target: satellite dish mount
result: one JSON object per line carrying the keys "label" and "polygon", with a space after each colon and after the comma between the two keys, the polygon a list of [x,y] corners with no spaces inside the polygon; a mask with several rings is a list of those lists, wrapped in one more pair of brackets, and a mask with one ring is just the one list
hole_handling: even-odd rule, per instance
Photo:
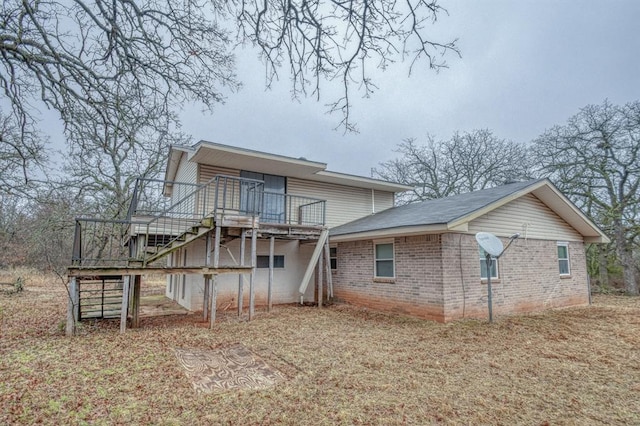
{"label": "satellite dish mount", "polygon": [[498,259],[520,235],[518,232],[509,238],[509,242],[506,247],[504,247],[501,240],[493,234],[486,232],[480,232],[475,235],[476,240],[481,248],[485,251],[485,256],[487,275],[488,299],[488,304],[489,322],[493,323],[492,302],[491,267],[494,259]]}

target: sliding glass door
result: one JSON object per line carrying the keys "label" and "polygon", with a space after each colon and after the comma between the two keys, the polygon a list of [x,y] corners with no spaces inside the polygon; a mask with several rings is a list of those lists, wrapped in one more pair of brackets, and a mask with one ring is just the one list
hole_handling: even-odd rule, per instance
{"label": "sliding glass door", "polygon": [[241,177],[244,178],[260,180],[264,181],[264,194],[262,200],[261,221],[269,223],[285,223],[286,219],[285,215],[286,207],[285,199],[286,187],[286,178],[282,176],[273,175],[247,171],[241,171]]}

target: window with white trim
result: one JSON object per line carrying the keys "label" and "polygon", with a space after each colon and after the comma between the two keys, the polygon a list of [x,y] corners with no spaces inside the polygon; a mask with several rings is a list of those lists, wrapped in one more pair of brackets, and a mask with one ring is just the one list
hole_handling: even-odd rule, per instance
{"label": "window with white trim", "polygon": [[[484,249],[479,248],[479,255],[480,265],[481,279],[486,280],[488,276],[487,272],[486,253]],[[492,256],[492,260],[490,268],[491,270],[491,279],[499,279],[498,268],[498,259]]]}
{"label": "window with white trim", "polygon": [[337,270],[337,247],[330,247],[329,251],[330,251],[329,257],[331,270]]}
{"label": "window with white trim", "polygon": [[569,244],[566,242],[558,242],[557,245],[558,262],[559,270],[560,275],[566,276],[570,275],[569,249]]}
{"label": "window with white trim", "polygon": [[395,276],[394,271],[394,246],[393,242],[375,243],[375,278],[392,278]]}
{"label": "window with white trim", "polygon": [[[256,268],[269,268],[269,255],[257,255],[256,260]],[[274,268],[284,268],[285,260],[285,255],[274,255]]]}

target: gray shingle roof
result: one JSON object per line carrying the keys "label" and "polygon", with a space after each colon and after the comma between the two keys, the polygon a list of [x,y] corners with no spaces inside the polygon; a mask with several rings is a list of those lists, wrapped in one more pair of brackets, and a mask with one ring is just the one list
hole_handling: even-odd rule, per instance
{"label": "gray shingle roof", "polygon": [[514,183],[458,195],[395,207],[383,211],[330,229],[330,235],[334,236],[411,226],[420,226],[442,224],[446,224],[463,217],[524,189],[544,179]]}

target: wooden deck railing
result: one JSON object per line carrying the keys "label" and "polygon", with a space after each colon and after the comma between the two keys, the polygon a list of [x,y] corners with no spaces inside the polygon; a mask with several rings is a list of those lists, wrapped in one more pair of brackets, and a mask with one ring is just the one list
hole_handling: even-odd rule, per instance
{"label": "wooden deck railing", "polygon": [[[198,185],[147,179],[141,179],[137,181],[127,219],[121,220],[108,220],[92,218],[77,218],[72,259],[73,266],[80,267],[124,267],[133,262],[142,262],[146,265],[146,258],[160,259],[157,254],[190,237],[199,236],[197,228],[213,225],[225,217],[235,216],[259,219],[253,223],[299,226],[324,226],[326,216],[326,201],[314,198],[264,191],[264,181],[221,175],[217,175],[206,183]],[[171,204],[158,202],[158,196],[166,190],[168,184],[172,186]],[[137,247],[131,243],[134,235]],[[211,217],[211,222],[204,221]]]}

